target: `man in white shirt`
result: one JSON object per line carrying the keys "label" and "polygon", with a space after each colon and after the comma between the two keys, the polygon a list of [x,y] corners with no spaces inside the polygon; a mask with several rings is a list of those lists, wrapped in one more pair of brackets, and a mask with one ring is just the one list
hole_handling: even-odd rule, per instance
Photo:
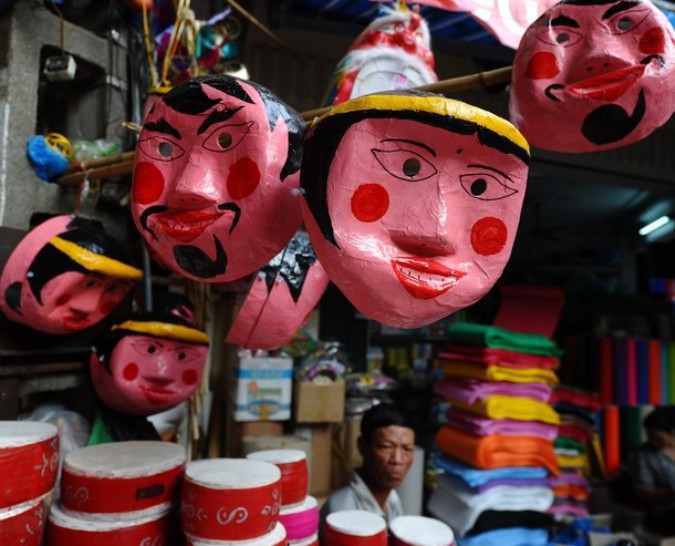
{"label": "man in white shirt", "polygon": [[352,472],[349,483],[344,487],[331,495],[322,508],[321,519],[322,524],[327,515],[333,512],[345,510],[364,510],[376,513],[384,517],[389,522],[404,514],[401,501],[395,489],[402,483],[414,459],[415,431],[409,426],[406,416],[393,404],[383,403],[372,407],[364,414],[361,424],[361,435],[356,442],[363,459],[363,465]]}

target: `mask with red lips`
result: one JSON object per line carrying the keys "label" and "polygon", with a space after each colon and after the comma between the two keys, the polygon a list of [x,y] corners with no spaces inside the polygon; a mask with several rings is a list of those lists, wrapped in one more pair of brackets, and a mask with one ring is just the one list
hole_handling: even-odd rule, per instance
{"label": "mask with red lips", "polygon": [[171,409],[189,398],[197,389],[201,383],[208,351],[208,336],[189,322],[173,314],[150,313],[133,315],[128,320],[114,326],[109,333],[96,343],[90,359],[90,371],[95,391],[103,403],[119,413],[146,416]]}
{"label": "mask with red lips", "polygon": [[533,146],[560,152],[585,152],[600,151],[630,144],[643,139],[666,122],[675,110],[675,31],[665,15],[647,0],[622,1],[616,0],[563,0],[547,12],[528,28],[519,46],[514,60],[509,109],[511,121],[520,129]]}
{"label": "mask with red lips", "polygon": [[191,80],[176,87],[155,103],[145,118],[136,152],[131,197],[132,215],[152,254],[159,257],[163,266],[190,279],[213,283],[228,282],[248,275],[266,264],[287,244],[302,222],[298,194],[298,176],[305,125],[301,117],[262,86],[223,75],[211,75]]}
{"label": "mask with red lips", "polygon": [[510,123],[488,112],[438,95],[399,92],[367,95],[339,105],[314,122],[305,145],[300,184],[304,191],[303,214],[312,245],[330,278],[361,313],[384,324],[401,328],[418,328],[438,320],[481,299],[496,282],[508,261],[519,221],[526,186],[529,158],[528,143]]}
{"label": "mask with red lips", "polygon": [[41,332],[58,335],[69,334],[92,327],[104,319],[121,304],[136,282],[142,278],[142,271],[134,266],[121,244],[105,232],[100,222],[62,215],[50,218],[29,231],[12,252],[0,276],[0,310],[11,320]]}

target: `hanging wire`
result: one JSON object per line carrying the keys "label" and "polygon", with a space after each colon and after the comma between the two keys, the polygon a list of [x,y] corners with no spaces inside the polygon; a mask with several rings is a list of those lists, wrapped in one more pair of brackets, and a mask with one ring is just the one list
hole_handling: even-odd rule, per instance
{"label": "hanging wire", "polygon": [[55,0],[52,0],[52,5],[60,19],[60,43],[61,55],[65,57],[65,20],[62,12],[58,6]]}

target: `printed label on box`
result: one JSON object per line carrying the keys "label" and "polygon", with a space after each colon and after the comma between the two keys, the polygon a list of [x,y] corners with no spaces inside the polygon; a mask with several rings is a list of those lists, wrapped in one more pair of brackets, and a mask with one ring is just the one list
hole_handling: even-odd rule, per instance
{"label": "printed label on box", "polygon": [[248,421],[285,420],[290,419],[292,380],[292,360],[288,358],[267,358],[244,358],[233,372],[233,393],[234,417],[236,421]]}

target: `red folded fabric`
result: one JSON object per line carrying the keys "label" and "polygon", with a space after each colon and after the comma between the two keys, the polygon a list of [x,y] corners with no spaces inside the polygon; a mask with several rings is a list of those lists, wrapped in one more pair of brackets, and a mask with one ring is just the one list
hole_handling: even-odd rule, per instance
{"label": "red folded fabric", "polygon": [[589,393],[566,386],[557,385],[554,390],[549,401],[551,405],[562,402],[593,412],[597,412],[602,407],[599,395],[596,393]]}
{"label": "red folded fabric", "polygon": [[506,467],[544,467],[557,476],[559,470],[559,465],[551,441],[537,436],[505,436],[496,434],[480,437],[472,435],[449,426],[442,426],[437,433],[435,439],[437,447],[443,452],[477,468],[484,469],[490,469]]}
{"label": "red folded fabric", "polygon": [[446,344],[446,351],[438,355],[442,358],[465,360],[486,365],[498,365],[507,367],[526,368],[542,368],[555,370],[559,368],[560,364],[560,357],[529,354],[503,349],[467,346],[453,343]]}

